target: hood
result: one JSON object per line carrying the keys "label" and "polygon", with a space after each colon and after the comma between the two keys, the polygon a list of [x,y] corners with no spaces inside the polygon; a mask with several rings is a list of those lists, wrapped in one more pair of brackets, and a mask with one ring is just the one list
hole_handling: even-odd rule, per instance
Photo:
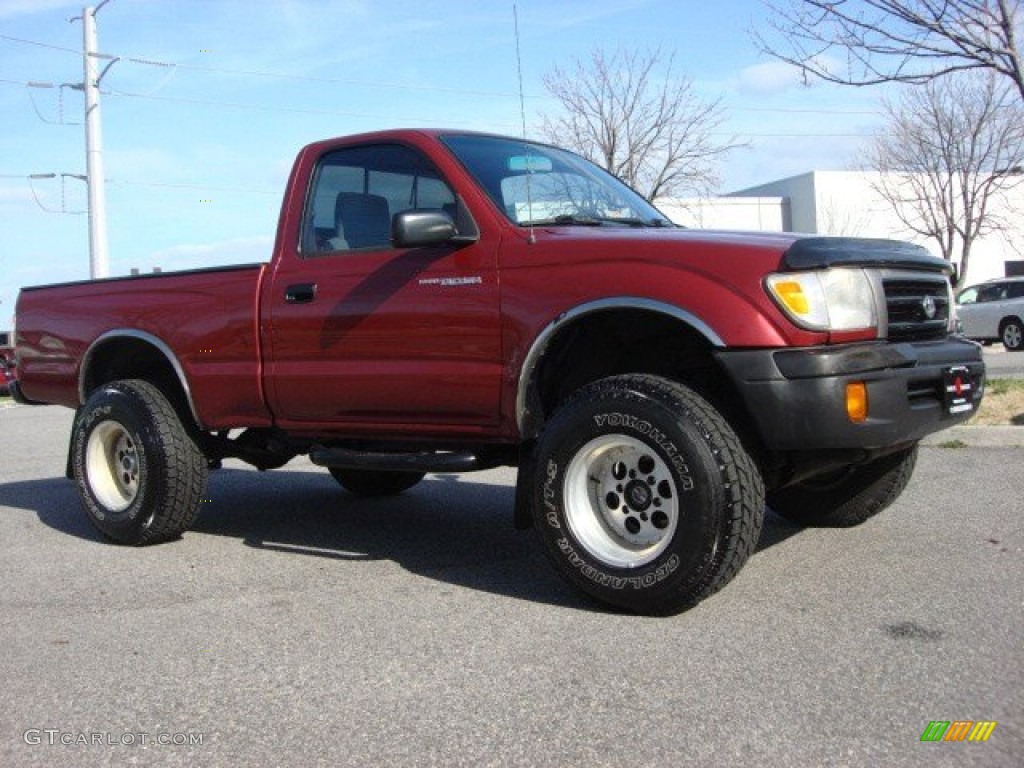
{"label": "hood", "polygon": [[718,230],[598,227],[537,227],[554,240],[571,241],[582,243],[598,241],[634,246],[647,246],[658,250],[686,245],[687,250],[700,252],[709,249],[730,251],[734,254],[745,253],[771,257],[775,264],[772,268],[787,271],[810,270],[849,266],[867,266],[901,268],[949,273],[952,269],[948,262],[929,253],[924,247],[899,240],[825,236],[798,233]]}

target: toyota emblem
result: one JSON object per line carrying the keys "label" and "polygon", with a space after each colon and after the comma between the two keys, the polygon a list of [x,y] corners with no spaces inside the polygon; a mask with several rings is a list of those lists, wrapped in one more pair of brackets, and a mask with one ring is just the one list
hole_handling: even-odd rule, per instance
{"label": "toyota emblem", "polygon": [[934,298],[930,296],[926,296],[922,301],[922,306],[925,316],[929,320],[934,319],[937,313],[937,306]]}

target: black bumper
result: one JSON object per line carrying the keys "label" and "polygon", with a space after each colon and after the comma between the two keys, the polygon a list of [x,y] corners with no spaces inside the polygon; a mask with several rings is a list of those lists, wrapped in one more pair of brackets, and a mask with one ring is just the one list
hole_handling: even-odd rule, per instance
{"label": "black bumper", "polygon": [[[805,451],[845,449],[879,450],[916,441],[931,433],[964,422],[975,413],[983,395],[985,369],[980,346],[957,336],[943,341],[893,344],[882,342],[811,348],[762,350],[723,350],[715,354],[742,397],[767,449],[781,451]],[[945,373],[956,365],[968,368],[971,388],[967,396],[974,404],[969,412],[950,413],[945,400]],[[863,381],[868,393],[868,419],[861,423],[852,423],[846,412],[846,385]]]}

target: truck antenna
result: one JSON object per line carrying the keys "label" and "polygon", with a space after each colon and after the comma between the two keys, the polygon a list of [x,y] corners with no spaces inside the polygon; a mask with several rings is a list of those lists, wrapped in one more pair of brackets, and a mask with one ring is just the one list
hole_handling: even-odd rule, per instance
{"label": "truck antenna", "polygon": [[[525,108],[523,85],[522,65],[520,47],[520,40],[517,5],[513,2],[514,30],[515,34],[516,52],[522,138],[524,142],[524,149],[528,154]],[[528,229],[528,243],[533,245],[536,241],[533,223],[532,198],[531,178],[533,174],[533,166],[527,154],[527,171],[526,182]]]}

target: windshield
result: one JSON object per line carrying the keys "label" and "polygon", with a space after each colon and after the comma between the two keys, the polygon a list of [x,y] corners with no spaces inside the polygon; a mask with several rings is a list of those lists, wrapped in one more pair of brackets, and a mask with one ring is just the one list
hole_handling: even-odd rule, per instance
{"label": "windshield", "polygon": [[672,222],[635,192],[616,178],[578,155],[549,146],[509,138],[475,135],[448,135],[441,139],[498,206],[513,223],[524,226],[557,224],[672,227]]}

